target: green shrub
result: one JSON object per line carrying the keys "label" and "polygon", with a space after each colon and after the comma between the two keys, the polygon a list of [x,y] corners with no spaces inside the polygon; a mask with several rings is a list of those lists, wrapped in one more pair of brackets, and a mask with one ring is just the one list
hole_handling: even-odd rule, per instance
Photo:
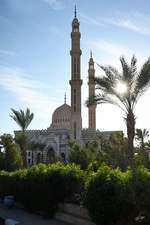
{"label": "green shrub", "polygon": [[129,185],[129,177],[131,176],[131,172],[129,170],[125,173],[122,172],[118,169],[111,170],[108,166],[103,166],[98,169],[97,173],[91,173],[86,183],[86,185],[85,206],[88,208],[89,214],[94,222],[98,225],[107,225],[116,224],[116,221],[119,220],[122,215],[126,215],[130,210],[134,209],[133,197],[132,193],[131,188]]}
{"label": "green shrub", "polygon": [[135,204],[138,210],[144,214],[147,218],[145,218],[149,220],[149,225],[150,223],[150,172],[147,168],[141,167],[138,168],[133,170],[132,173],[132,177],[130,181],[130,185],[132,188],[134,194]]}
{"label": "green shrub", "polygon": [[88,171],[98,172],[97,171],[100,166],[101,166],[101,162],[94,160],[96,161],[91,162],[88,166]]}
{"label": "green shrub", "polygon": [[6,195],[14,195],[16,200],[24,205],[25,209],[32,211],[40,211],[50,216],[53,216],[57,208],[57,204],[63,201],[76,193],[80,193],[80,186],[83,181],[84,176],[84,172],[80,170],[77,166],[73,165],[64,166],[62,163],[48,165],[40,164],[33,166],[28,169],[21,170],[14,172],[10,173],[2,172],[0,174],[0,196],[3,197]]}
{"label": "green shrub", "polygon": [[[123,218],[128,218],[137,211],[144,212],[148,221],[149,221],[150,209],[150,171],[142,167],[131,170],[127,170],[126,172],[122,172],[118,169],[112,169],[104,164],[95,172],[90,171],[90,173],[82,171],[79,167],[74,164],[65,166],[64,164],[59,162],[60,163],[46,165],[44,164],[39,164],[26,169],[11,172],[1,171],[0,174],[0,197],[2,198],[6,195],[14,195],[16,201],[22,203],[27,210],[34,211],[39,211],[46,215],[53,216],[57,208],[58,203],[66,201],[75,202],[77,201],[76,196],[78,195],[80,202],[84,190],[85,192],[84,196],[85,198],[84,203],[87,208],[92,219],[97,225],[112,225]],[[85,191],[84,188],[84,183],[85,185]],[[131,218],[130,221],[132,223]]]}
{"label": "green shrub", "polygon": [[98,172],[96,171],[100,168],[98,167],[107,166],[109,165],[104,162],[98,161],[96,160],[92,162],[88,165],[88,172]]}

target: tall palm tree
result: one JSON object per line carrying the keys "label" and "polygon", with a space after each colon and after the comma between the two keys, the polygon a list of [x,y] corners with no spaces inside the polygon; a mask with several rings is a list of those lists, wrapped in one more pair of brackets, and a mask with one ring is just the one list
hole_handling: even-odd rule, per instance
{"label": "tall palm tree", "polygon": [[20,145],[22,153],[23,160],[24,166],[25,167],[27,166],[26,155],[26,137],[25,132],[27,128],[31,122],[34,116],[34,114],[30,112],[30,110],[31,109],[27,108],[26,111],[20,110],[21,111],[14,110],[16,109],[11,109],[11,110],[13,113],[14,114],[9,116],[12,117],[16,123],[20,126],[21,130]]}
{"label": "tall palm tree", "polygon": [[[137,72],[137,60],[135,56],[133,56],[129,65],[123,56],[120,60],[122,68],[122,72],[121,73],[115,68],[111,66],[101,66],[99,65],[101,69],[105,72],[105,76],[99,77],[91,78],[91,82],[93,82],[96,86],[96,88],[100,90],[100,93],[87,101],[87,104],[96,104],[109,103],[117,106],[122,109],[125,114],[125,118],[127,129],[128,141],[128,145],[127,156],[129,165],[133,168],[134,166],[134,161],[133,159],[134,155],[133,148],[134,148],[133,144],[135,133],[135,125],[136,119],[134,111],[137,103],[139,99],[145,92],[150,85],[150,58],[146,60],[141,69]],[[120,86],[117,85],[120,84]]]}
{"label": "tall palm tree", "polygon": [[147,139],[149,136],[149,131],[146,129],[141,130],[143,129],[136,129],[135,135],[136,139],[136,140],[140,142],[140,147],[143,149],[145,145],[144,141],[146,137]]}

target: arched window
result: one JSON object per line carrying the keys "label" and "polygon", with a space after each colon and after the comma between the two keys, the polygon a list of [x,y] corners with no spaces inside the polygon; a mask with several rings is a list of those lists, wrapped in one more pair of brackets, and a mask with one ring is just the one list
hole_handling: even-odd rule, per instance
{"label": "arched window", "polygon": [[76,58],[74,56],[74,74],[76,74],[76,65],[77,61],[76,63]]}
{"label": "arched window", "polygon": [[76,89],[74,89],[74,104],[76,104]]}
{"label": "arched window", "polygon": [[50,147],[47,152],[47,163],[53,163],[54,162],[55,152],[53,148],[51,147]]}
{"label": "arched window", "polygon": [[31,159],[28,159],[28,165],[32,164],[31,163]]}
{"label": "arched window", "polygon": [[88,141],[85,145],[86,149],[87,147],[88,149],[89,143]]}
{"label": "arched window", "polygon": [[37,164],[41,162],[41,154],[39,152],[37,155]]}
{"label": "arched window", "polygon": [[77,62],[77,72],[80,73],[80,61],[78,57]]}
{"label": "arched window", "polygon": [[65,153],[61,153],[61,157],[62,157],[65,162],[66,160]]}
{"label": "arched window", "polygon": [[76,112],[76,89],[74,89],[73,92],[73,98],[74,108],[74,112]]}
{"label": "arched window", "polygon": [[76,122],[74,122],[74,139],[76,139]]}

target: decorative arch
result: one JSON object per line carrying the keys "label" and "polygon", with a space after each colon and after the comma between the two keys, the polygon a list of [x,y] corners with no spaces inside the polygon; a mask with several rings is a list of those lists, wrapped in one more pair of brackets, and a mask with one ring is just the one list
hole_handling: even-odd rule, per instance
{"label": "decorative arch", "polygon": [[37,154],[37,164],[41,162],[41,153],[39,151]]}
{"label": "decorative arch", "polygon": [[64,152],[62,152],[61,154],[61,158],[62,157],[65,162],[66,160],[66,156]]}
{"label": "decorative arch", "polygon": [[48,147],[47,151],[46,160],[47,163],[53,163],[55,160],[55,151],[53,147]]}
{"label": "decorative arch", "polygon": [[54,148],[53,147],[49,147],[47,150],[47,156],[51,156],[50,155],[55,153]]}

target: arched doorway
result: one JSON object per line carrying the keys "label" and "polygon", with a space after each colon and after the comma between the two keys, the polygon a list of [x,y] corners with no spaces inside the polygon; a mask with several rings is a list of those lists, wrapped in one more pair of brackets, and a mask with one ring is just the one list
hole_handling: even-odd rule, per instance
{"label": "arched doorway", "polygon": [[37,164],[41,162],[41,153],[39,153],[41,152],[37,153]]}
{"label": "arched doorway", "polygon": [[63,153],[62,151],[61,156],[64,161],[65,163],[66,161],[66,157],[64,151]]}
{"label": "arched doorway", "polygon": [[55,152],[53,148],[51,147],[49,148],[48,149],[47,154],[46,161],[48,164],[51,163],[55,163]]}

